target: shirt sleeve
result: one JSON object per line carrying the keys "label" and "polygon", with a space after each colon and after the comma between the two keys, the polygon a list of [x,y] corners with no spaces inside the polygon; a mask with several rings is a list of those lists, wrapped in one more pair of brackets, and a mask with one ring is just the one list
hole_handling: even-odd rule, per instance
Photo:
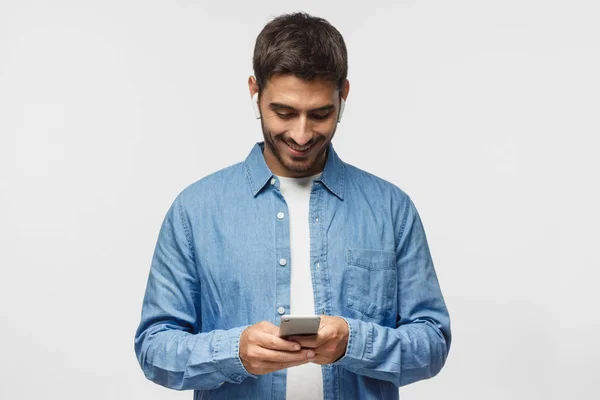
{"label": "shirt sleeve", "polygon": [[135,335],[135,350],[138,361],[146,377],[155,383],[177,390],[191,389],[202,390],[218,388],[225,382],[240,383],[246,378],[255,376],[247,372],[239,357],[239,341],[241,334],[246,327],[237,327],[232,329],[201,332],[200,299],[200,286],[189,228],[179,196],[169,210],[162,225],[152,261],[143,304],[140,324]]}
{"label": "shirt sleeve", "polygon": [[398,274],[398,322],[396,328],[382,326],[375,323],[344,317],[349,327],[349,338],[345,355],[334,364],[358,374],[392,382],[399,387],[434,376],[443,368],[449,351],[451,341],[450,318],[438,282],[422,223],[417,211],[411,200],[407,199],[401,232],[396,251]]}

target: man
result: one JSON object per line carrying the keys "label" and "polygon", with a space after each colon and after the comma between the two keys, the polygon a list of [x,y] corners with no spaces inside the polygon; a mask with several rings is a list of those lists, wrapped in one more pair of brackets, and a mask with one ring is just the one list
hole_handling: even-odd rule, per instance
{"label": "man", "polygon": [[[253,58],[255,77],[249,77],[249,88],[262,127],[264,142],[256,144],[245,161],[209,175],[185,189],[174,201],[161,228],[151,268],[134,350],[148,379],[174,389],[195,389],[195,398],[228,399],[365,399],[398,398],[398,387],[436,375],[445,363],[451,341],[449,316],[437,281],[421,220],[410,198],[396,186],[340,160],[331,143],[349,91],[346,48],[341,34],[325,20],[300,13],[280,16],[267,24],[257,38]],[[280,315],[319,314],[322,320],[317,336],[282,338],[277,335]]]}

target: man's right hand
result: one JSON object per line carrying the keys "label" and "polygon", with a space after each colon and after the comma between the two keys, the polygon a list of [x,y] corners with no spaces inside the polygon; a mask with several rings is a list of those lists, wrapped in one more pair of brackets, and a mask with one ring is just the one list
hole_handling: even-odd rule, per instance
{"label": "man's right hand", "polygon": [[313,349],[302,349],[298,343],[283,339],[277,336],[279,328],[268,321],[262,321],[245,329],[240,338],[240,342],[239,355],[246,370],[250,373],[256,375],[261,375],[283,369],[301,365],[313,360],[315,355]]}

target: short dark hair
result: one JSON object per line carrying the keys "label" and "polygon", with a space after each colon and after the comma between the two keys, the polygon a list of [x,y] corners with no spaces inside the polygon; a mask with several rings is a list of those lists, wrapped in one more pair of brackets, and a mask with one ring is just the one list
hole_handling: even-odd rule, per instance
{"label": "short dark hair", "polygon": [[273,74],[280,73],[290,73],[302,79],[309,80],[319,77],[335,83],[340,91],[347,77],[348,66],[347,61],[347,50],[342,36],[339,31],[326,20],[301,12],[290,14],[285,14],[275,18],[266,25],[256,39],[253,57],[253,67],[260,93]]}

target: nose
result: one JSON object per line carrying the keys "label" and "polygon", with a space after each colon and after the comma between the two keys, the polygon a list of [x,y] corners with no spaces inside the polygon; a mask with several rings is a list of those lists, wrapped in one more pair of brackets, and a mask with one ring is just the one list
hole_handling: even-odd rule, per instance
{"label": "nose", "polygon": [[312,136],[309,122],[305,115],[301,115],[295,122],[294,126],[290,130],[290,138],[294,140],[297,145],[302,147],[308,143],[312,138]]}

